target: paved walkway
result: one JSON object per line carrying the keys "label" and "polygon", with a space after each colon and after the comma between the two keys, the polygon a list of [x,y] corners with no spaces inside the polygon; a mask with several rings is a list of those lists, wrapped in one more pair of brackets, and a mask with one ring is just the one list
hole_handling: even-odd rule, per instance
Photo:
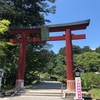
{"label": "paved walkway", "polygon": [[54,81],[45,80],[41,81],[41,83],[34,86],[32,87],[34,88],[29,89],[25,89],[26,96],[28,94],[32,95],[30,94],[39,95],[50,95],[61,96],[62,92],[62,83],[57,81]]}
{"label": "paved walkway", "polygon": [[[46,79],[44,80],[42,80],[41,83],[34,86],[32,87],[34,88],[29,89],[25,89],[24,94],[20,96],[16,96],[11,98],[12,97],[6,98],[1,98],[0,100],[29,100],[27,99],[32,100],[62,100],[62,89],[61,91],[62,83],[61,82],[53,81]],[[69,98],[68,100],[70,100]]]}
{"label": "paved walkway", "polygon": [[1,100],[73,100],[75,99],[70,99],[68,98],[64,99],[60,97],[56,97],[46,96],[18,96],[16,97],[10,98],[6,98],[0,99]]}
{"label": "paved walkway", "polygon": [[[0,98],[0,100],[29,100],[27,99],[32,100],[75,100],[72,98],[67,98],[69,97],[65,98],[62,98],[62,91],[61,86],[62,88],[62,83],[55,81],[50,80],[48,79],[44,79],[46,80],[42,80],[41,83],[34,86],[32,86],[34,87],[30,89],[26,89],[25,88],[24,93],[18,95],[20,96],[9,97],[5,98]],[[64,87],[64,91],[68,92],[68,93],[70,92],[65,90],[67,89]],[[95,99],[84,99],[87,100],[97,100]]]}
{"label": "paved walkway", "polygon": [[41,83],[35,86],[33,86],[33,89],[37,90],[40,89],[38,90],[47,89],[51,89],[49,90],[54,89],[56,89],[61,90],[61,86],[62,86],[61,82],[56,81],[52,81],[44,80],[45,81],[41,81]]}

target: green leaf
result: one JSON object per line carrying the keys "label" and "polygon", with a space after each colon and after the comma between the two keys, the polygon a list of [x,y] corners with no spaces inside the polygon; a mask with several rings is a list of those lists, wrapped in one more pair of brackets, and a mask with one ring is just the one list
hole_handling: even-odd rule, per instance
{"label": "green leaf", "polygon": [[0,23],[0,33],[3,34],[4,34],[4,31],[5,33],[8,29],[8,27],[10,23],[8,20],[1,20]]}

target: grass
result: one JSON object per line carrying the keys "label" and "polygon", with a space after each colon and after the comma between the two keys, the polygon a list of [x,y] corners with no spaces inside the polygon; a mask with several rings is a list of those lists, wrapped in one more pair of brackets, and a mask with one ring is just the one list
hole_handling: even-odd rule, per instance
{"label": "grass", "polygon": [[88,92],[92,94],[93,98],[100,99],[100,89],[92,89],[88,91]]}

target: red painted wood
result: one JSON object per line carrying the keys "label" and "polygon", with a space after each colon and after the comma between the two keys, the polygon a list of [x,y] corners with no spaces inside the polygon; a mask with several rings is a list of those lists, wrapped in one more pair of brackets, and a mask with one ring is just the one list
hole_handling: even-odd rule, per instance
{"label": "red painted wood", "polygon": [[27,36],[25,33],[22,33],[22,38],[23,38],[21,43],[20,44],[20,51],[19,58],[18,67],[17,76],[17,80],[24,80],[24,76],[25,66],[26,52],[26,44],[27,44],[26,40]]}
{"label": "red painted wood", "polygon": [[[86,28],[88,24],[84,24],[80,25],[67,26],[53,27],[49,28],[49,32],[57,32],[66,31],[64,30],[69,29],[73,31],[74,30],[79,30],[86,29]],[[35,29],[16,29],[12,30],[14,29],[10,30],[9,29],[9,34],[22,34],[20,33],[25,32],[27,34],[33,33],[31,34],[36,33],[40,34],[41,32],[41,28],[35,28],[37,29],[33,28]]]}
{"label": "red painted wood", "polygon": [[72,34],[72,40],[85,39],[86,39],[86,35],[84,34],[80,34],[76,35]]}
{"label": "red painted wood", "polygon": [[[57,40],[61,41],[59,40],[65,40],[65,35],[61,36],[52,36],[51,35],[50,40],[47,41],[59,41]],[[87,38],[86,37],[85,34],[81,34],[77,35],[72,34],[72,40],[83,39]],[[43,41],[39,38],[29,38],[27,37],[25,41],[30,42],[41,42]],[[10,39],[10,42],[13,43],[17,43],[22,41],[22,38],[18,38],[20,39]]]}
{"label": "red painted wood", "polygon": [[66,69],[67,67],[67,79],[70,80],[74,80],[73,66],[73,60],[72,47],[72,43],[71,30],[70,29],[66,29],[66,63],[67,61],[66,65],[67,63]]}

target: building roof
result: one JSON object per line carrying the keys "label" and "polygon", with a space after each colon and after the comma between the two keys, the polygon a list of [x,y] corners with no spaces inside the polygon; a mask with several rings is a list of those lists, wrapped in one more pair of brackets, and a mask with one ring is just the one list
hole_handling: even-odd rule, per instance
{"label": "building roof", "polygon": [[74,70],[74,72],[78,71],[84,73],[84,69],[80,68],[81,67],[76,67]]}

